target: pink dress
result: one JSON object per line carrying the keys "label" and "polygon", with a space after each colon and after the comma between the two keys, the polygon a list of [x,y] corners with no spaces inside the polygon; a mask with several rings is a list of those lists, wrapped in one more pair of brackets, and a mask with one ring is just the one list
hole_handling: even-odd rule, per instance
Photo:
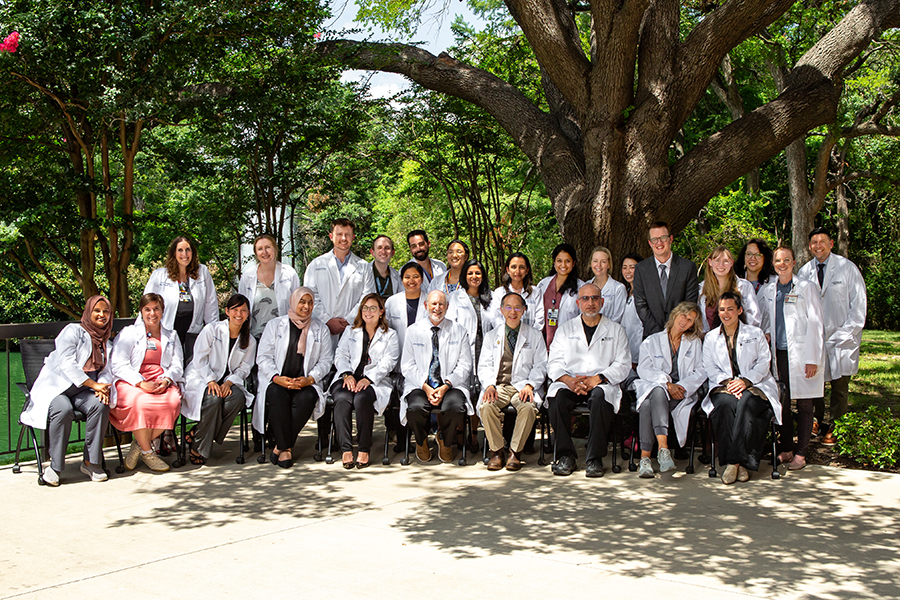
{"label": "pink dress", "polygon": [[[172,429],[180,411],[181,396],[177,386],[170,386],[163,394],[150,394],[123,380],[116,381],[117,404],[115,408],[110,410],[109,417],[111,424],[120,431],[129,432],[142,429]],[[161,341],[154,337],[148,339],[148,348],[139,372],[148,382],[161,377],[164,371],[161,365]]]}

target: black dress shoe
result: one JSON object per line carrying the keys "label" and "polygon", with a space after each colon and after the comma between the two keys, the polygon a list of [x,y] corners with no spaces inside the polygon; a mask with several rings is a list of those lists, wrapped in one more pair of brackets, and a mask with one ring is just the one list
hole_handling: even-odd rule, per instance
{"label": "black dress shoe", "polygon": [[603,476],[603,468],[602,461],[596,460],[587,461],[585,468],[585,476],[589,478],[598,478]]}
{"label": "black dress shoe", "polygon": [[278,465],[278,456],[279,455],[274,452],[272,452],[270,456],[270,460],[273,465]]}
{"label": "black dress shoe", "polygon": [[289,459],[285,460],[278,460],[276,464],[277,464],[277,466],[285,469],[289,468],[293,465],[293,461],[292,459]]}
{"label": "black dress shoe", "polygon": [[575,460],[569,456],[562,456],[552,467],[552,471],[554,475],[565,476],[570,476],[576,467]]}
{"label": "black dress shoe", "polygon": [[356,462],[351,460],[350,462],[343,462],[342,464],[344,469],[349,470],[353,469],[356,465],[357,464]]}
{"label": "black dress shoe", "polygon": [[369,466],[371,462],[356,462],[355,465],[357,469],[363,469]]}

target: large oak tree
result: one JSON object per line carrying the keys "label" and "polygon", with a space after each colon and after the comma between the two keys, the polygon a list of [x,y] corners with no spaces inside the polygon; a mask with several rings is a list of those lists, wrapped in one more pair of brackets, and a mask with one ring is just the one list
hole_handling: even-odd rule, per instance
{"label": "large oak tree", "polygon": [[584,253],[598,241],[606,244],[617,254],[637,248],[643,250],[647,223],[656,220],[667,220],[676,232],[685,226],[715,193],[772,157],[813,127],[835,122],[844,71],[884,30],[900,26],[899,0],[862,0],[791,65],[779,95],[720,129],[681,154],[673,152],[673,144],[730,51],[751,36],[762,34],[795,3],[790,0],[732,0],[706,5],[705,15],[674,0],[590,0],[586,2],[555,0],[504,0],[505,6],[527,39],[541,68],[546,108],[539,107],[517,88],[489,71],[461,62],[446,54],[436,56],[411,44],[329,40],[320,43],[321,53],[337,57],[346,67],[400,73],[424,87],[466,100],[491,113],[538,169],[549,194],[564,237]]}

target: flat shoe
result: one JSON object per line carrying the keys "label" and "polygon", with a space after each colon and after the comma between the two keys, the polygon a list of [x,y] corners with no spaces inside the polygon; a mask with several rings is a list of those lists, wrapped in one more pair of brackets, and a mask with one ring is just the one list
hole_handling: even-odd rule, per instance
{"label": "flat shoe", "polygon": [[350,462],[343,462],[342,464],[343,468],[347,470],[353,470],[357,463],[356,462],[351,460]]}
{"label": "flat shoe", "polygon": [[738,465],[728,465],[724,471],[721,478],[723,483],[726,485],[730,485],[734,483],[737,479],[738,469]]}
{"label": "flat shoe", "polygon": [[780,464],[785,464],[791,462],[794,456],[793,452],[783,452],[778,455],[778,460]]}
{"label": "flat shoe", "polygon": [[356,462],[355,464],[357,469],[362,469],[367,468],[370,464],[370,462]]}
{"label": "flat shoe", "polygon": [[279,455],[274,452],[273,451],[270,455],[270,460],[273,465],[278,465],[278,456]]}
{"label": "flat shoe", "polygon": [[795,455],[793,459],[786,467],[790,470],[799,470],[804,468],[807,464],[805,458],[801,455]]}
{"label": "flat shoe", "polygon": [[742,466],[738,466],[737,481],[741,482],[745,482],[749,481],[750,477],[748,470]]}

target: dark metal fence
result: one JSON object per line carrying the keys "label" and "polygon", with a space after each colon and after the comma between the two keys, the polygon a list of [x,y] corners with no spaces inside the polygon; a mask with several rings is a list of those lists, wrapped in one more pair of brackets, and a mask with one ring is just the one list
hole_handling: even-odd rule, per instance
{"label": "dark metal fence", "polygon": [[[2,425],[6,434],[6,443],[0,446],[0,462],[6,462],[15,452],[20,429],[18,420],[22,405],[13,402],[14,395],[18,394],[12,368],[16,360],[21,365],[20,355],[12,350],[21,339],[34,338],[55,338],[70,321],[21,324],[0,324],[0,340],[6,346],[1,367],[5,375],[5,383],[0,390],[0,394],[5,395],[5,400],[0,406],[5,406],[5,421]],[[112,331],[117,332],[134,322],[133,317],[124,319],[114,319]],[[82,423],[73,428],[73,434],[70,440],[70,444],[83,442]],[[33,451],[30,436],[26,435],[23,440],[23,450]]]}

